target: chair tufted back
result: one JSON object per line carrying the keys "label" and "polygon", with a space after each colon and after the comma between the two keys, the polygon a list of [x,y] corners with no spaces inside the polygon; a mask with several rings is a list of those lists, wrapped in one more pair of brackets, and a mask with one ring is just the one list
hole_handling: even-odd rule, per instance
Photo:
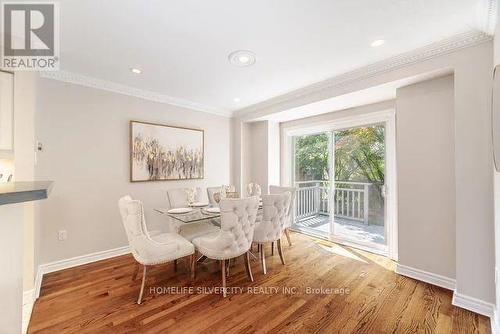
{"label": "chair tufted back", "polygon": [[193,245],[186,240],[174,233],[166,233],[155,236],[156,241],[151,238],[147,230],[142,202],[138,200],[134,200],[129,196],[124,196],[118,202],[123,224],[126,232],[132,254],[137,261],[145,265],[151,265],[168,262],[174,259],[192,254],[195,251]]}
{"label": "chair tufted back", "polygon": [[296,192],[297,188],[293,187],[287,187],[270,185],[269,188],[270,194],[278,194],[286,192],[290,192],[291,194],[290,203],[287,215],[287,220],[285,224],[285,228],[289,228],[293,223],[295,219],[295,202]]}
{"label": "chair tufted back", "polygon": [[[168,198],[170,208],[175,208],[186,207],[189,205],[188,200],[188,188],[177,188],[175,189],[168,189],[167,192],[167,200]],[[201,199],[201,192],[202,194],[201,188],[197,187],[195,197],[195,201],[200,201]]]}
{"label": "chair tufted back", "polygon": [[218,187],[207,187],[207,195],[209,202],[209,204],[214,205],[216,205],[217,204],[214,198],[214,194],[217,193],[219,193],[221,191],[221,187],[220,186]]}
{"label": "chair tufted back", "polygon": [[290,192],[285,192],[280,194],[262,195],[263,209],[263,215],[261,223],[256,227],[254,235],[254,241],[262,243],[275,241],[281,238],[282,233],[286,226],[285,225],[288,218],[288,214],[291,196]]}
{"label": "chair tufted back", "polygon": [[138,256],[137,252],[136,252],[138,244],[144,242],[148,237],[143,208],[142,202],[138,200],[133,200],[129,195],[122,197],[119,201],[119,207],[122,220],[133,255],[136,257]]}
{"label": "chair tufted back", "polygon": [[246,188],[246,193],[248,197],[253,196],[261,196],[262,192],[261,187],[259,184],[251,182],[251,183],[248,184]]}
{"label": "chair tufted back", "polygon": [[[255,224],[259,203],[258,197],[252,197],[243,199],[222,199],[219,204],[221,211],[221,230],[215,237],[205,240],[197,246],[210,250],[211,258],[220,259],[228,259],[237,257],[247,252],[250,248],[253,238]],[[194,243],[197,243],[196,238]]]}

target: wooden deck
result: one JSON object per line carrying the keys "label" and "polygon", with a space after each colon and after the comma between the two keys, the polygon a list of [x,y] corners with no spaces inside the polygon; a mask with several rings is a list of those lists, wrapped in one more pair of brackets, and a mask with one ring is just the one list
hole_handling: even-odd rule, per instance
{"label": "wooden deck", "polygon": [[[367,225],[361,222],[343,218],[339,218],[335,217],[334,227],[337,235],[344,236],[355,241],[372,243],[380,245],[386,245],[384,226],[378,225]],[[330,217],[325,214],[319,214],[301,220],[294,224],[293,228],[300,231],[301,230],[308,233],[328,237],[330,234]]]}
{"label": "wooden deck", "polygon": [[[264,276],[257,261],[252,263],[255,282],[251,283],[247,280],[242,259],[236,262],[228,279],[228,286],[244,289],[224,299],[220,294],[187,293],[183,292],[162,294],[148,288],[212,288],[220,285],[219,264],[212,262],[198,266],[197,279],[191,283],[187,269],[180,263],[177,274],[171,264],[154,267],[150,272],[143,305],[135,304],[141,280],[132,281],[134,261],[130,254],[45,275],[42,284],[41,297],[36,301],[28,331],[34,333],[310,333],[489,333],[489,318],[450,305],[453,292],[395,274],[393,262],[383,257],[294,233],[292,237],[293,246],[284,246],[286,265],[282,265],[277,254],[271,257],[268,246],[267,264],[268,274]],[[315,293],[308,293],[308,287],[316,289]]]}

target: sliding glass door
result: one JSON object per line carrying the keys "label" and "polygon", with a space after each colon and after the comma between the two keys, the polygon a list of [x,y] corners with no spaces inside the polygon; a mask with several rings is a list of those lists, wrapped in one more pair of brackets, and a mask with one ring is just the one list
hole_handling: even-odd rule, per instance
{"label": "sliding glass door", "polygon": [[306,232],[328,237],[331,233],[331,229],[329,209],[330,182],[332,154],[331,146],[332,138],[332,133],[328,132],[311,134],[293,137],[293,154],[294,160],[293,183],[298,189],[296,196],[296,223],[295,228]]}
{"label": "sliding glass door", "polygon": [[335,184],[331,198],[333,199],[331,216],[333,227],[333,238],[344,240],[369,246],[378,249],[384,249],[386,245],[385,218],[385,201],[384,197],[385,189],[385,128],[384,124],[358,127],[334,131],[334,166]]}
{"label": "sliding glass door", "polygon": [[292,182],[298,188],[295,206],[296,219],[293,229],[328,238],[332,240],[354,245],[371,250],[383,252],[387,251],[387,239],[388,233],[386,221],[386,164],[386,139],[387,135],[386,122],[342,128],[316,133],[292,136]]}

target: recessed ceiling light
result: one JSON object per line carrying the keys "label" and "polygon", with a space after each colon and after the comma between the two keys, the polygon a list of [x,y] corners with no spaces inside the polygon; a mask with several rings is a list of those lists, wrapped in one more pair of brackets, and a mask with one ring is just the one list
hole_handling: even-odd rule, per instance
{"label": "recessed ceiling light", "polygon": [[130,71],[135,74],[141,74],[142,72],[140,69],[136,68],[131,68]]}
{"label": "recessed ceiling light", "polygon": [[247,66],[253,65],[256,61],[256,57],[254,53],[250,51],[246,50],[238,50],[229,54],[228,58],[231,64],[242,67]]}
{"label": "recessed ceiling light", "polygon": [[372,47],[377,47],[382,45],[385,44],[385,40],[381,39],[376,39],[378,40],[374,40],[371,44]]}
{"label": "recessed ceiling light", "polygon": [[236,98],[238,97],[234,98],[233,100],[235,103],[239,103],[241,101],[240,98]]}

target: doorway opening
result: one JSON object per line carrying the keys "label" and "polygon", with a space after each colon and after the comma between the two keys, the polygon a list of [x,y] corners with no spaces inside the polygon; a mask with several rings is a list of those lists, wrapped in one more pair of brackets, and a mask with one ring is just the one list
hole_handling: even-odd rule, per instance
{"label": "doorway opening", "polygon": [[385,113],[377,118],[371,117],[367,119],[359,118],[345,119],[318,127],[291,131],[287,137],[290,142],[290,154],[291,158],[290,171],[291,182],[297,189],[295,205],[295,221],[292,228],[298,231],[326,238],[338,242],[390,256],[392,258],[397,257],[395,215],[394,124],[393,113]]}

